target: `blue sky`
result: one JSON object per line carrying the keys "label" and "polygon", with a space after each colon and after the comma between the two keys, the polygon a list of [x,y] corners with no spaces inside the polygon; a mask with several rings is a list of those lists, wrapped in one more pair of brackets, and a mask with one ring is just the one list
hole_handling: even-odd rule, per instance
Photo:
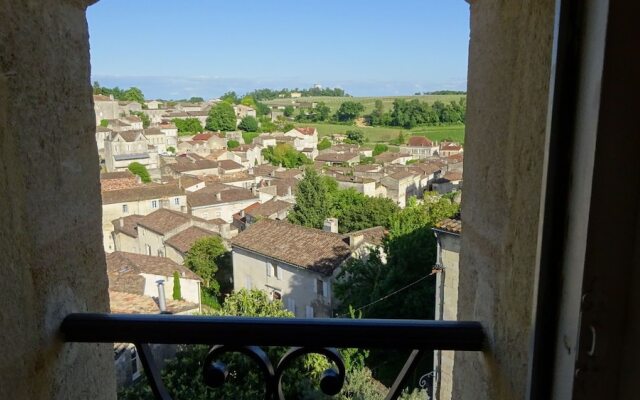
{"label": "blue sky", "polygon": [[140,87],[148,98],[186,98],[191,96],[216,97],[230,89],[242,93],[257,88],[306,88],[318,83],[326,87],[340,87],[355,96],[404,95],[416,92],[446,89],[464,90],[466,86],[469,31],[469,5],[463,0],[327,0],[322,1],[284,0],[246,0],[242,1],[200,0],[101,0],[88,9],[93,79],[105,86]]}

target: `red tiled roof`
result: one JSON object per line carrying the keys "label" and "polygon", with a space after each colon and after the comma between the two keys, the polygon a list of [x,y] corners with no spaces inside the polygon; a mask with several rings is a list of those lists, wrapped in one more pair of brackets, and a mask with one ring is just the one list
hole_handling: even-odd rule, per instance
{"label": "red tiled roof", "polygon": [[407,146],[414,147],[429,147],[433,146],[433,143],[425,137],[423,136],[412,136],[408,139]]}
{"label": "red tiled roof", "polygon": [[200,140],[205,141],[210,139],[213,135],[213,134],[206,133],[202,133],[196,135],[191,138],[192,140],[196,141]]}
{"label": "red tiled roof", "polygon": [[315,133],[316,129],[312,127],[298,127],[294,129],[305,135],[312,135]]}
{"label": "red tiled roof", "polygon": [[441,221],[436,224],[434,229],[448,232],[457,234],[461,234],[462,230],[462,226],[461,221],[458,216],[454,218],[448,218]]}
{"label": "red tiled roof", "polygon": [[183,254],[187,253],[195,243],[197,241],[203,238],[215,236],[220,236],[216,233],[196,226],[191,226],[183,231],[171,237],[164,243],[174,248]]}

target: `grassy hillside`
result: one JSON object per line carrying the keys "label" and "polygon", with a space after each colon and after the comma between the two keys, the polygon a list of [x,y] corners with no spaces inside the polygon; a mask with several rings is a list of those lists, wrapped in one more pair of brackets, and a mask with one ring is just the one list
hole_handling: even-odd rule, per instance
{"label": "grassy hillside", "polygon": [[436,141],[440,141],[447,139],[462,143],[464,142],[464,133],[465,129],[464,125],[425,127],[419,127],[409,130],[400,128],[386,127],[360,127],[336,124],[331,124],[319,123],[315,124],[311,123],[295,124],[298,126],[312,126],[319,130],[319,137],[328,136],[334,134],[343,134],[348,130],[360,130],[369,140],[369,142],[387,142],[398,137],[399,132],[403,132],[408,135],[418,135],[425,136],[431,140]]}
{"label": "grassy hillside", "polygon": [[365,107],[365,114],[370,113],[374,108],[374,104],[377,99],[382,100],[386,112],[391,109],[393,101],[397,99],[402,99],[411,100],[416,99],[430,103],[437,101],[448,103],[453,100],[458,100],[466,95],[422,95],[418,96],[398,96],[376,97],[304,97],[296,99],[287,98],[265,101],[264,103],[268,105],[291,105],[293,101],[316,102],[325,102],[331,109],[334,113],[344,101],[354,101],[362,103]]}

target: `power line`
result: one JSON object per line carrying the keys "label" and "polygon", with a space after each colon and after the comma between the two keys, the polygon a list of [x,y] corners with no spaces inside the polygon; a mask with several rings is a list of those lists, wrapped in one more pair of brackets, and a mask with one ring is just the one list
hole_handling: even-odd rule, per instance
{"label": "power line", "polygon": [[[356,312],[371,306],[397,294],[413,286],[427,278],[433,274],[433,271],[432,273],[421,278],[397,290],[378,299],[372,302],[362,306],[352,311]],[[349,314],[342,314],[337,316],[338,318],[347,316]]]}

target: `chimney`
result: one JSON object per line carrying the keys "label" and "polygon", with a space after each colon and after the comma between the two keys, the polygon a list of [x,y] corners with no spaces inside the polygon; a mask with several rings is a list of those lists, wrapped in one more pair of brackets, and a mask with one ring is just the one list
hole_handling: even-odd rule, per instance
{"label": "chimney", "polygon": [[338,233],[338,219],[336,218],[327,218],[324,222],[323,226],[323,230],[327,232],[336,233]]}
{"label": "chimney", "polygon": [[124,220],[121,216],[119,219],[119,227],[122,228],[124,227]]}
{"label": "chimney", "polygon": [[364,235],[360,234],[356,234],[358,235],[350,235],[349,238],[349,245],[351,249],[354,249],[358,247],[364,240]]}
{"label": "chimney", "polygon": [[166,304],[166,300],[164,286],[164,280],[159,280],[157,281],[156,281],[158,289],[158,300],[160,311],[162,314],[167,313]]}
{"label": "chimney", "polygon": [[241,211],[240,209],[240,214],[241,218],[244,218],[245,216],[245,211],[243,208]]}
{"label": "chimney", "polygon": [[219,193],[216,193],[216,199],[217,201],[221,201],[222,200],[221,196],[221,192],[217,192]]}

